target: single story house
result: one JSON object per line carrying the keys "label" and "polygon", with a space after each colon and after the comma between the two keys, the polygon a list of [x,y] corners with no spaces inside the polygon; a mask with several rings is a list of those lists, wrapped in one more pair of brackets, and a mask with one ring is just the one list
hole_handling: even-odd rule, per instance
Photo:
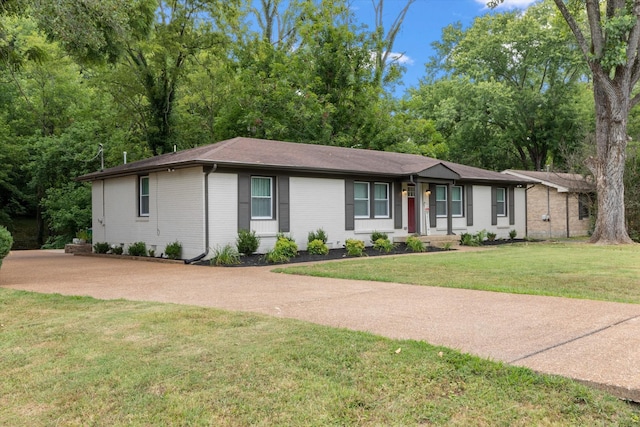
{"label": "single story house", "polygon": [[179,241],[183,247],[183,257],[191,261],[212,256],[210,249],[235,243],[239,229],[253,230],[261,239],[260,252],[264,253],[273,247],[278,232],[293,237],[301,250],[306,248],[308,233],[321,228],[328,234],[328,247],[339,248],[350,238],[364,240],[368,245],[372,231],[386,232],[396,242],[410,235],[449,235],[486,230],[505,238],[514,229],[520,237],[526,233],[526,187],[530,180],[515,176],[409,154],[245,138],[241,137],[191,149],[166,154],[102,170],[79,177],[79,181],[92,182],[93,242],[127,245],[142,240],[159,255],[170,242]]}
{"label": "single story house", "polygon": [[590,230],[591,222],[590,208],[595,195],[595,184],[579,174],[538,171],[507,170],[503,172],[516,178],[527,179],[536,182],[527,188],[527,236],[534,238],[562,238],[587,236]]}

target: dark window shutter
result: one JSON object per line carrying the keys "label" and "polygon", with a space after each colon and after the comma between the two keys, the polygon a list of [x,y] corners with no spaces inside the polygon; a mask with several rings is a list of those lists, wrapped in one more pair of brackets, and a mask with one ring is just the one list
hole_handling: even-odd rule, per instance
{"label": "dark window shutter", "polygon": [[437,214],[436,209],[437,211],[436,194],[436,185],[432,183],[433,184],[429,184],[429,189],[430,193],[429,198],[429,209],[430,227],[437,227]]}
{"label": "dark window shutter", "polygon": [[238,230],[250,230],[250,225],[251,211],[250,206],[251,200],[251,178],[249,174],[238,174]]}
{"label": "dark window shutter", "polygon": [[474,221],[473,214],[474,214],[473,209],[473,185],[465,185],[466,193],[465,191],[466,203],[466,212],[465,212],[467,220],[467,226],[473,226],[473,219]]}
{"label": "dark window shutter", "polygon": [[354,180],[346,179],[345,182],[345,230],[355,230],[355,223],[354,188]]}
{"label": "dark window shutter", "polygon": [[393,183],[394,195],[394,229],[402,229],[402,205],[403,201],[402,196],[402,183],[400,182]]}
{"label": "dark window shutter", "polygon": [[491,225],[497,225],[497,188],[492,186],[491,191]]}
{"label": "dark window shutter", "polygon": [[277,193],[278,203],[278,209],[277,213],[279,222],[279,231],[284,233],[290,231],[290,203],[289,180],[289,176],[282,176],[277,178],[278,184],[278,189]]}
{"label": "dark window shutter", "polygon": [[509,224],[514,226],[515,222],[515,188],[513,187],[509,187],[508,192],[508,206]]}

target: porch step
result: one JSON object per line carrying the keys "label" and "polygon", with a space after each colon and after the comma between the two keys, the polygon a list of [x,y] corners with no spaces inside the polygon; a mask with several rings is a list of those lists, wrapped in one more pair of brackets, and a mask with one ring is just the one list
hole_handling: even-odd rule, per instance
{"label": "porch step", "polygon": [[[460,236],[456,235],[421,235],[417,237],[424,243],[427,245],[437,247],[442,247],[446,245],[455,246],[459,246]],[[405,243],[408,236],[401,236],[397,237],[394,237],[394,242],[401,243]]]}

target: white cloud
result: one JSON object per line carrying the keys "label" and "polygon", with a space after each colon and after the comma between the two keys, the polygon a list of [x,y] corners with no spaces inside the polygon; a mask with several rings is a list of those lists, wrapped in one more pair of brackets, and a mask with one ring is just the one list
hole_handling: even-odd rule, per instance
{"label": "white cloud", "polygon": [[[502,9],[522,9],[526,8],[539,0],[503,0],[505,1],[496,8],[497,10]],[[478,3],[486,6],[488,0],[474,0]]]}
{"label": "white cloud", "polygon": [[403,65],[412,65],[414,64],[414,60],[410,57],[405,54],[402,53],[390,52],[388,59],[390,62],[395,61]]}

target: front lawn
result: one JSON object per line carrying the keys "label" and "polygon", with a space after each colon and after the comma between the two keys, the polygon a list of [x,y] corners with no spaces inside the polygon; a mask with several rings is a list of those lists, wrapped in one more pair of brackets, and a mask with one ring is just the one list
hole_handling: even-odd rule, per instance
{"label": "front lawn", "polygon": [[419,342],[393,340],[367,334],[256,315],[168,304],[96,300],[91,298],[47,295],[0,289],[0,425],[13,426],[88,425],[113,426],[172,425],[214,426],[433,425],[577,425],[638,425],[640,408],[564,378],[538,375],[525,368],[511,367]]}
{"label": "front lawn", "polygon": [[531,244],[505,245],[476,252],[454,252],[352,260],[340,262],[318,264],[311,266],[293,266],[276,270],[289,273],[340,278],[395,282],[420,285],[485,290],[501,292],[557,296],[634,303],[640,303],[640,245],[614,246],[598,246],[586,244],[533,243]]}

